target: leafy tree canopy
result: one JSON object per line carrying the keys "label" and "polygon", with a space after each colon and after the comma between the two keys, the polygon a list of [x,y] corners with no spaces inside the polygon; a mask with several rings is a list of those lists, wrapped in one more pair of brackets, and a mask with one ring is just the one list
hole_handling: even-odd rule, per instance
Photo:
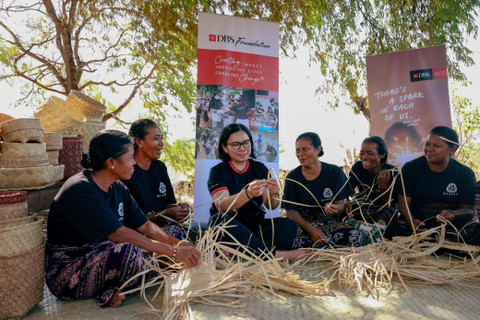
{"label": "leafy tree canopy", "polygon": [[162,105],[171,105],[170,96],[180,100],[182,105],[191,110],[195,93],[195,74],[197,23],[197,11],[232,15],[281,22],[281,49],[283,55],[291,55],[300,47],[309,47],[312,62],[318,62],[325,81],[317,91],[330,94],[330,106],[337,106],[341,95],[349,97],[353,111],[369,118],[366,90],[365,56],[443,44],[447,45],[450,78],[463,79],[460,65],[473,65],[470,51],[465,45],[465,36],[478,34],[476,23],[480,0],[461,1],[453,0],[351,0],[347,1],[315,0],[300,1],[286,0],[261,1],[257,0],[183,0],[166,1],[162,0],[0,0],[0,58],[4,71],[0,79],[7,80],[18,77],[28,80],[24,95],[26,100],[34,94],[58,93],[66,95],[73,89],[90,92],[100,99],[107,89],[125,97],[124,102],[110,107],[103,121],[116,116],[138,95],[148,108],[160,109]]}

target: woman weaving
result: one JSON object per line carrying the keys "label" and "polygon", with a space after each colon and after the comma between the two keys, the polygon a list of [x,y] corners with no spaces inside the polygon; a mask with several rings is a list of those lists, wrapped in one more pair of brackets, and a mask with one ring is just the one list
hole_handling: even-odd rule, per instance
{"label": "woman weaving", "polygon": [[[210,210],[210,227],[225,224],[228,231],[236,240],[256,255],[264,257],[267,252],[271,252],[276,257],[281,257],[291,261],[311,252],[307,250],[290,250],[296,233],[296,225],[289,220],[284,218],[265,219],[265,211],[264,206],[270,209],[275,209],[279,204],[278,195],[279,187],[275,179],[268,179],[268,169],[264,164],[253,159],[256,155],[252,149],[253,139],[249,130],[242,124],[233,123],[227,126],[222,131],[219,138],[219,158],[224,160],[212,168],[209,175],[208,188],[213,200],[213,204]],[[234,242],[232,238],[226,235],[220,240]]]}
{"label": "woman weaving", "polygon": [[[98,305],[102,307],[112,306],[117,308],[125,297],[119,294],[118,288],[133,276],[144,270],[143,256],[149,251],[182,263],[187,267],[197,266],[201,254],[192,246],[166,234],[162,229],[148,220],[120,179],[129,179],[133,172],[134,159],[134,150],[129,136],[119,131],[111,130],[100,131],[91,141],[88,158],[84,157],[82,165],[91,170],[85,170],[68,179],[52,202],[48,218],[46,256],[46,284],[54,295],[65,300],[75,300],[96,297]],[[131,289],[141,285],[141,276],[136,281],[132,281],[125,289]]]}
{"label": "woman weaving", "polygon": [[390,236],[405,235],[426,230],[437,226],[441,223],[447,223],[447,239],[455,241],[461,241],[452,225],[458,230],[464,239],[468,239],[474,227],[473,220],[475,211],[474,207],[475,199],[475,175],[471,169],[461,164],[452,158],[458,147],[459,140],[455,131],[448,127],[438,126],[430,131],[424,146],[424,156],[408,162],[402,168],[403,180],[397,179],[398,205],[403,218],[386,231]]}

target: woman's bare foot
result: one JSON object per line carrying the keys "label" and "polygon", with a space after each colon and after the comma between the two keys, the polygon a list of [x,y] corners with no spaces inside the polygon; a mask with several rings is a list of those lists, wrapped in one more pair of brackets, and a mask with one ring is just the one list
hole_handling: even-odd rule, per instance
{"label": "woman's bare foot", "polygon": [[278,258],[284,258],[290,262],[292,262],[300,259],[303,260],[308,258],[313,254],[313,250],[309,249],[305,249],[301,248],[302,249],[298,249],[286,251],[276,251],[275,257]]}
{"label": "woman's bare foot", "polygon": [[122,292],[118,291],[116,291],[114,296],[110,304],[111,307],[116,307],[120,306],[123,301],[124,300],[126,296],[120,293]]}

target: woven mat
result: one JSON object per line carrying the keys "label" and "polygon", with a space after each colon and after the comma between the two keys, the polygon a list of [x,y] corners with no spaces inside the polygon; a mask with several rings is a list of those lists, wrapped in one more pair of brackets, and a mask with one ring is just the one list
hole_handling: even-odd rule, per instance
{"label": "woven mat", "polygon": [[[215,307],[197,304],[193,306],[194,315],[198,320],[217,319],[349,319],[459,319],[478,319],[480,312],[478,300],[480,288],[454,287],[449,285],[427,286],[416,285],[410,287],[412,295],[408,295],[402,288],[382,289],[379,297],[360,293],[346,292],[333,288],[331,295],[299,298],[289,295],[281,295],[286,299],[282,299],[268,295],[263,295],[261,299],[251,298],[242,301],[239,308]],[[157,318],[147,311],[148,306],[141,298],[139,294],[128,295],[121,307],[102,309],[96,306],[94,299],[68,302],[57,300],[45,287],[44,300],[26,315],[25,320],[44,319],[130,319],[139,320]],[[161,306],[161,298],[153,305]],[[147,292],[153,296],[153,289]]]}

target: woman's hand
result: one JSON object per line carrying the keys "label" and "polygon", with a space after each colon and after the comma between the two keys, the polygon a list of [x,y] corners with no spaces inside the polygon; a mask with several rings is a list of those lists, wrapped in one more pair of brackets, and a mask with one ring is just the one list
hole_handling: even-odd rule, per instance
{"label": "woman's hand", "polygon": [[251,182],[246,190],[248,195],[250,198],[251,199],[262,196],[264,192],[267,187],[267,180],[256,180],[252,182]]}
{"label": "woman's hand", "polygon": [[193,246],[189,245],[178,245],[176,251],[176,255],[175,260],[178,262],[182,262],[187,266],[185,267],[190,268],[196,266],[200,262],[201,256],[200,252]]}
{"label": "woman's hand", "polygon": [[436,219],[437,217],[436,221],[443,224],[448,222],[452,222],[455,220],[455,216],[451,211],[447,210],[443,210],[437,215]]}
{"label": "woman's hand", "polygon": [[411,230],[417,232],[423,232],[429,230],[426,228],[424,228],[425,225],[426,224],[417,219],[413,218],[412,221],[415,230]]}
{"label": "woman's hand", "polygon": [[328,243],[327,238],[323,232],[321,230],[310,224],[306,230],[310,235],[311,238],[313,242],[318,243],[316,242],[322,243],[326,243],[327,241]]}
{"label": "woman's hand", "polygon": [[390,177],[391,175],[390,170],[381,170],[378,175],[377,180],[379,187],[381,191],[385,191],[388,187],[388,185],[390,181]]}
{"label": "woman's hand", "polygon": [[280,188],[280,187],[278,184],[276,179],[274,178],[270,178],[272,179],[267,180],[267,183],[266,188],[268,189],[271,196],[278,195]]}
{"label": "woman's hand", "polygon": [[189,204],[185,203],[180,203],[178,204],[173,206],[167,209],[166,210],[165,215],[176,221],[183,221],[188,215],[191,210],[191,208]]}
{"label": "woman's hand", "polygon": [[330,203],[325,206],[325,213],[328,214],[335,214],[339,213],[340,209],[338,205]]}

